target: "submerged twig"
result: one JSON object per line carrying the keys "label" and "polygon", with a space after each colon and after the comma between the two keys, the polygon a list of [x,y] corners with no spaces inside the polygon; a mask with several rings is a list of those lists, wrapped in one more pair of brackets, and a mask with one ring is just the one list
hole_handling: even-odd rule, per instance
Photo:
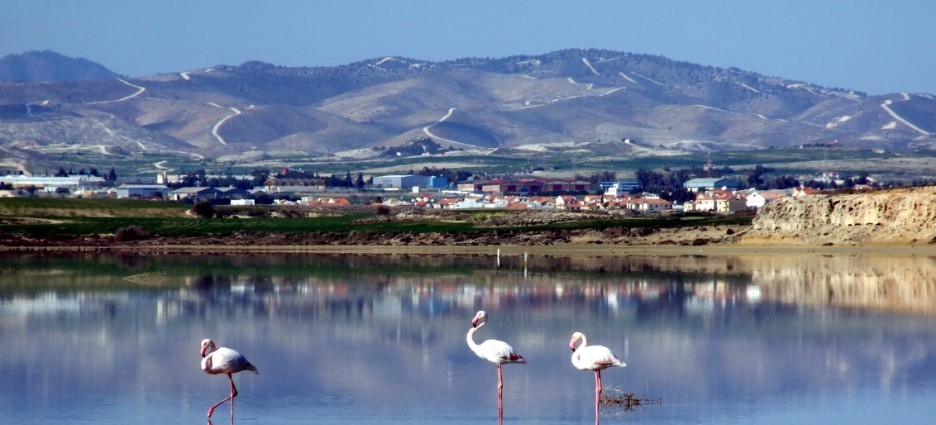
{"label": "submerged twig", "polygon": [[125,277],[124,280],[136,283],[149,284],[157,284],[165,282],[167,280],[167,276],[162,272],[147,272],[133,275]]}
{"label": "submerged twig", "polygon": [[[647,405],[658,405],[662,404],[662,399],[652,399],[640,397],[631,392],[626,392],[614,389],[605,389],[600,399],[600,404],[605,405],[618,406],[622,407],[626,410],[631,410],[638,406]],[[606,394],[610,392],[613,394]]]}

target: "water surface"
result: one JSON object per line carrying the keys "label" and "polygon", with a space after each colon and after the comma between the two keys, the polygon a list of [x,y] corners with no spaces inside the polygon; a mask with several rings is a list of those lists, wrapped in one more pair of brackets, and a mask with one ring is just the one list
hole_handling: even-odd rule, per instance
{"label": "water surface", "polygon": [[[464,339],[476,310],[488,311],[488,325],[478,333],[478,341],[492,337],[507,341],[529,361],[527,365],[505,365],[504,418],[506,424],[593,424],[593,375],[571,368],[568,340],[574,330],[585,332],[591,343],[609,346],[629,367],[604,372],[605,388],[663,402],[630,410],[605,405],[601,423],[706,424],[926,424],[936,415],[936,324],[930,281],[894,278],[928,274],[934,259],[812,258],[670,258],[532,259],[525,271],[519,259],[504,259],[499,269],[490,257],[326,256],[0,256],[0,418],[9,423],[203,423],[207,408],[228,394],[227,378],[200,372],[199,342],[207,337],[244,353],[261,374],[237,373],[236,423],[476,424],[497,422],[496,367],[474,356]],[[216,411],[214,423],[231,422],[227,404]]]}

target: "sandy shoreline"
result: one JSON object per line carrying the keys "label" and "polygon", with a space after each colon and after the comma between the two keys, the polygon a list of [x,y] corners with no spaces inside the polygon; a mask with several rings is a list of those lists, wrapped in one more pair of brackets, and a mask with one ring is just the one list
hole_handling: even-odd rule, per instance
{"label": "sandy shoreline", "polygon": [[533,246],[523,245],[465,246],[402,246],[380,245],[115,245],[107,247],[83,246],[0,246],[0,252],[56,252],[60,253],[79,252],[168,254],[177,253],[222,254],[295,254],[299,253],[318,254],[381,255],[497,255],[498,251],[504,256],[528,255],[566,257],[649,256],[753,256],[792,255],[889,255],[912,256],[936,256],[936,246],[920,245],[815,246],[790,244],[757,245],[731,243],[697,246],[675,245],[619,245],[563,244]]}

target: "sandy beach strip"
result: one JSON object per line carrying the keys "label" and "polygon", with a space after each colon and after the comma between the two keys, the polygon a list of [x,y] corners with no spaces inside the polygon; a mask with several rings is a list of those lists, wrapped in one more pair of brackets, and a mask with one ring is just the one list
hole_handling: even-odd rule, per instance
{"label": "sandy beach strip", "polygon": [[313,254],[388,255],[464,255],[468,256],[489,255],[515,256],[524,254],[542,256],[569,257],[647,256],[753,256],[788,255],[895,255],[936,256],[936,245],[899,245],[817,246],[790,244],[764,245],[732,244],[713,244],[697,246],[679,245],[635,245],[563,244],[534,246],[520,245],[476,246],[402,246],[380,245],[168,245],[114,245],[105,247],[83,246],[1,246],[0,252],[108,252],[121,253],[134,252],[152,254],[164,253],[227,254],[275,253],[292,254],[302,253]]}

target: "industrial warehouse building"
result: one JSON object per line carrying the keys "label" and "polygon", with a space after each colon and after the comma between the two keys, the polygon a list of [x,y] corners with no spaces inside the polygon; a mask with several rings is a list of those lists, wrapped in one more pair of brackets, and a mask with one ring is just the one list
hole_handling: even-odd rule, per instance
{"label": "industrial warehouse building", "polygon": [[116,195],[118,198],[141,197],[159,197],[163,199],[167,199],[169,194],[169,188],[164,185],[147,185],[127,184],[123,184],[116,188]]}
{"label": "industrial warehouse building", "polygon": [[708,190],[717,190],[721,189],[726,190],[737,190],[739,184],[735,181],[730,179],[720,178],[695,178],[684,183],[684,187],[688,190],[695,193],[704,192]]}
{"label": "industrial warehouse building", "polygon": [[415,175],[387,175],[385,176],[377,176],[373,178],[373,185],[376,187],[404,189],[409,189],[413,187],[436,189],[442,189],[448,187],[449,182],[447,178],[443,177]]}
{"label": "industrial warehouse building", "polygon": [[15,188],[31,187],[42,188],[46,191],[52,192],[59,188],[62,188],[74,191],[80,188],[85,188],[99,186],[106,181],[102,178],[97,176],[84,175],[80,175],[64,177],[38,177],[22,175],[8,175],[4,177],[0,175],[0,182],[11,185]]}

